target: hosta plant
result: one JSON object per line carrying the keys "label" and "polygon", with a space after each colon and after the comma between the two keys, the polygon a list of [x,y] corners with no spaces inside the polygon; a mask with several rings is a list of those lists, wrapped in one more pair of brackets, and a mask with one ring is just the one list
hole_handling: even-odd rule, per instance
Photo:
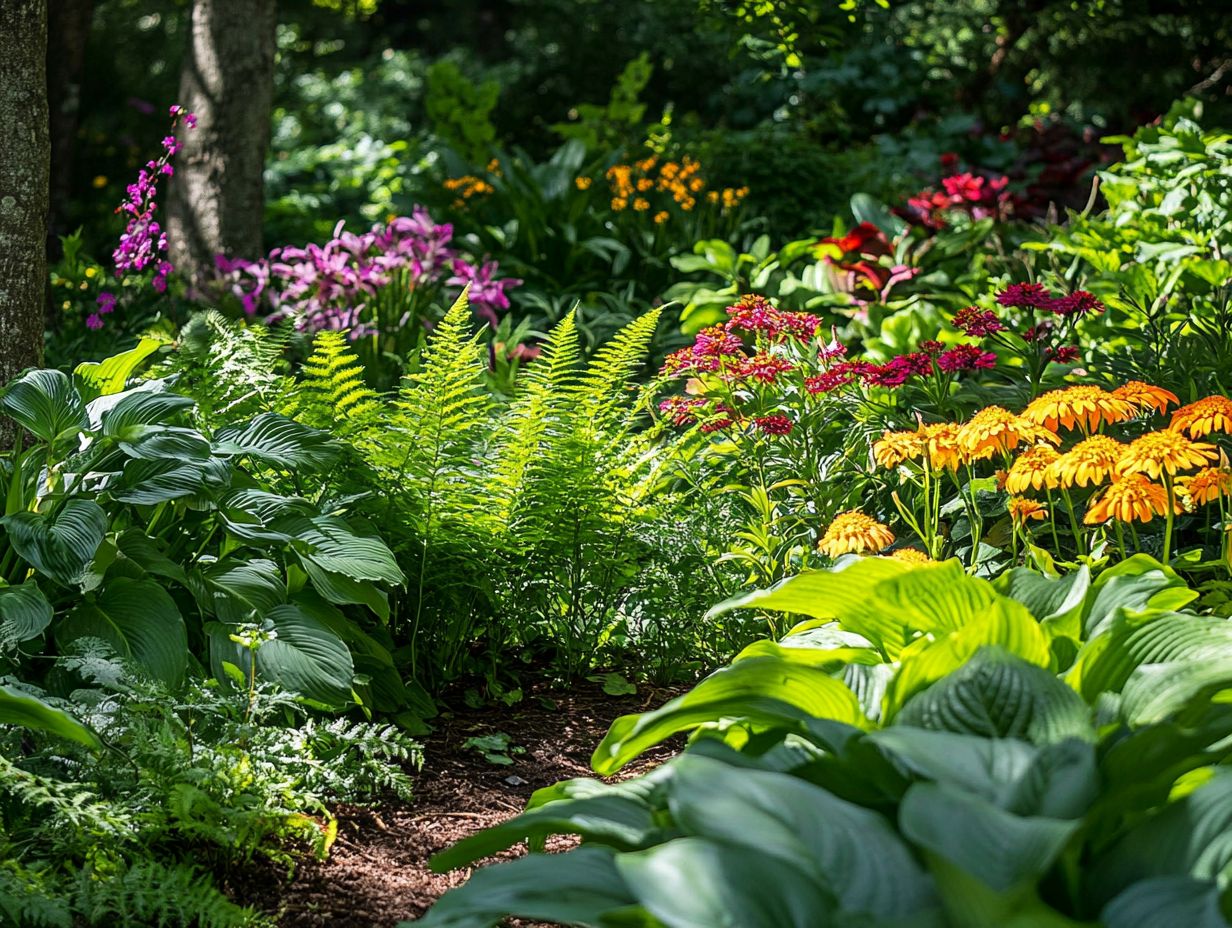
{"label": "hosta plant", "polygon": [[1060,928],[1135,928],[1161,924],[1226,926],[1226,827],[1232,815],[1232,780],[1226,774],[1232,713],[1218,695],[1232,684],[1227,621],[1178,611],[1194,596],[1168,568],[1139,556],[1092,580],[1084,570],[1059,579],[1019,569],[993,583],[966,576],[958,565],[908,565],[884,558],[853,560],[836,570],[807,573],[725,605],[777,609],[813,616],[780,642],[762,642],[686,694],[647,714],[618,719],[593,758],[596,771],[608,774],[675,732],[693,732],[686,751],[648,774],[615,785],[576,779],[537,792],[524,815],[464,841],[435,858],[440,869],[462,866],[526,839],[537,852],[550,834],[579,834],[583,846],[562,855],[537,854],[479,870],[416,924],[485,928],[510,915],[567,925],[776,928],[827,925]]}

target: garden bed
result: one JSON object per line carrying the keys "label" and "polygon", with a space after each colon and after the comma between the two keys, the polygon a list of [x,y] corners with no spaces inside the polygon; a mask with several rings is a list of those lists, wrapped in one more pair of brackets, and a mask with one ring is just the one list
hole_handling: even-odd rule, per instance
{"label": "garden bed", "polygon": [[[431,855],[472,834],[521,812],[533,791],[567,778],[593,776],[588,759],[614,718],[662,704],[673,693],[643,688],[637,695],[614,697],[589,684],[565,693],[534,689],[516,706],[461,710],[436,721],[435,730],[424,742],[424,768],[416,777],[416,799],[410,804],[395,801],[367,807],[338,807],[338,838],[327,861],[302,863],[291,877],[273,866],[253,870],[231,882],[228,890],[236,901],[268,912],[287,928],[328,925],[332,928],[383,928],[422,915],[445,891],[464,882],[469,870],[437,875],[428,866]],[[468,746],[468,739],[508,735],[507,763],[488,761],[481,750]],[[674,753],[674,749],[658,749],[630,765],[617,778],[641,774]]]}

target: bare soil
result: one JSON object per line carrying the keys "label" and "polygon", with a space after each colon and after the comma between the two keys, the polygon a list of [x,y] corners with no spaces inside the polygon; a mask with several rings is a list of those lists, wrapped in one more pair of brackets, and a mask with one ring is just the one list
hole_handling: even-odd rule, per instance
{"label": "bare soil", "polygon": [[[676,693],[642,688],[636,696],[611,697],[589,684],[569,692],[533,691],[518,706],[457,711],[434,721],[435,731],[424,740],[424,761],[411,803],[391,801],[367,807],[343,806],[334,811],[339,821],[338,838],[326,862],[302,862],[291,876],[274,868],[248,873],[228,887],[234,898],[274,916],[282,928],[387,928],[421,915],[447,890],[464,882],[470,870],[437,875],[427,867],[431,855],[463,838],[520,813],[533,791],[567,778],[593,776],[588,759],[615,717],[656,707]],[[509,736],[508,765],[493,763],[466,740],[496,734]],[[644,756],[619,773],[617,779],[641,774],[671,756],[676,748],[665,746]],[[548,845],[559,850],[571,842],[564,838]],[[502,857],[524,854],[524,848],[515,848]]]}

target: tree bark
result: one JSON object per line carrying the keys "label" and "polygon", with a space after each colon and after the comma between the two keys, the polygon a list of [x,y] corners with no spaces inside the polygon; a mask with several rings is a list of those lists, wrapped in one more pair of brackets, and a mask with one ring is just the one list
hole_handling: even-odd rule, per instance
{"label": "tree bark", "polygon": [[168,213],[168,241],[172,265],[193,285],[210,279],[216,254],[253,258],[261,254],[264,201],[263,170],[270,137],[276,21],[275,0],[195,0],[192,8],[189,46],[183,63],[178,103],[197,116],[197,129],[179,128],[183,146],[175,159],[176,173],[172,180]]}
{"label": "tree bark", "polygon": [[[47,276],[46,253],[50,151],[46,72],[47,0],[0,0],[0,383],[6,383],[23,370],[42,363],[44,296]],[[11,423],[0,421],[0,447],[12,447]]]}

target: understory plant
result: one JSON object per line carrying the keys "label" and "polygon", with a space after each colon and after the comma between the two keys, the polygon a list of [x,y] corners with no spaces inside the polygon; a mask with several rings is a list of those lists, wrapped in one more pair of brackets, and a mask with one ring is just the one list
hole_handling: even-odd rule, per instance
{"label": "understory plant", "polygon": [[[743,926],[900,925],[970,928],[1011,925],[1129,928],[1160,924],[1227,925],[1224,831],[1232,809],[1232,784],[1225,772],[1232,718],[1219,695],[1232,685],[1226,619],[1179,611],[1197,595],[1170,569],[1140,554],[1093,579],[1085,568],[1060,578],[1018,567],[992,582],[968,576],[957,562],[916,566],[885,558],[848,559],[831,570],[811,571],[720,606],[779,610],[810,617],[780,641],[759,642],[689,692],[652,711],[617,719],[592,759],[595,771],[608,775],[676,732],[691,732],[687,750],[645,775],[613,784],[575,779],[536,792],[524,814],[442,852],[433,862],[441,870],[462,866],[526,840],[530,856],[480,869],[416,925],[487,928],[509,915],[567,925]],[[579,835],[583,846],[561,854],[537,853],[552,834]]]}

